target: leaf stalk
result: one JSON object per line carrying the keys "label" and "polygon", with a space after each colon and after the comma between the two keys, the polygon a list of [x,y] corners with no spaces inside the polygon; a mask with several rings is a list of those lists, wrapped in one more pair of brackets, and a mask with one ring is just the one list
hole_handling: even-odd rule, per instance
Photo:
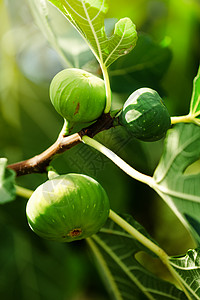
{"label": "leaf stalk", "polygon": [[82,137],[82,141],[86,144],[94,148],[103,154],[107,157],[112,161],[121,169],[127,174],[131,177],[152,187],[155,185],[154,179],[150,176],[143,174],[133,168],[127,163],[118,156],[112,151],[104,146],[100,143],[93,139],[85,135],[85,136]]}
{"label": "leaf stalk", "polygon": [[196,115],[188,114],[189,115],[179,116],[171,117],[171,124],[174,124],[172,125],[179,123],[193,123],[199,125],[200,125],[200,120],[196,119]]}
{"label": "leaf stalk", "polygon": [[104,80],[105,84],[106,94],[106,104],[105,108],[104,113],[109,113],[109,112],[111,108],[111,93],[110,82],[108,73],[107,68],[104,63],[99,62],[102,70]]}
{"label": "leaf stalk", "polygon": [[16,191],[16,195],[20,196],[24,198],[28,198],[28,200],[31,196],[33,192],[33,191],[17,185],[15,185]]}
{"label": "leaf stalk", "polygon": [[189,294],[178,275],[171,265],[170,264],[169,260],[170,258],[164,250],[157,245],[142,234],[127,222],[113,211],[111,210],[110,209],[109,217],[110,219],[122,228],[137,240],[143,245],[151,251],[158,256],[165,266],[166,266],[177,283],[182,289],[185,294],[189,300],[193,300],[192,299]]}

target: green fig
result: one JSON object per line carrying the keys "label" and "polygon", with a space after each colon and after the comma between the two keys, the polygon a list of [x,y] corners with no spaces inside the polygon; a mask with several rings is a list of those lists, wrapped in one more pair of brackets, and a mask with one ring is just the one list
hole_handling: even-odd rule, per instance
{"label": "green fig", "polygon": [[65,69],[58,73],[53,79],[50,85],[50,98],[53,105],[57,112],[69,123],[72,128],[74,124],[81,123],[86,123],[91,122],[95,120],[100,117],[104,110],[106,103],[106,94],[104,81],[100,78],[92,74],[81,69],[69,68],[70,69]]}
{"label": "green fig", "polygon": [[139,139],[143,141],[155,141],[161,139],[170,127],[171,123],[171,119],[167,109],[158,93],[156,91],[149,88],[141,88],[132,93],[125,103],[121,112],[119,116],[119,123],[127,128],[135,138]]}
{"label": "green fig", "polygon": [[48,180],[37,188],[33,193],[27,203],[26,212],[28,222],[32,230],[38,235],[49,240],[53,240],[61,242],[69,242],[86,238],[99,231],[106,221],[108,217],[110,208],[108,196],[102,186],[94,179],[86,175],[69,173],[71,174],[59,175],[52,179]]}

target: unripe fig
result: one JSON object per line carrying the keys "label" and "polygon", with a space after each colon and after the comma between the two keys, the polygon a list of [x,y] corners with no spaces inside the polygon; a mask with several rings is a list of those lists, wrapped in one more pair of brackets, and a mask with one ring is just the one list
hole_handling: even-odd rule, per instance
{"label": "unripe fig", "polygon": [[136,138],[145,141],[155,141],[161,139],[166,132],[169,128],[171,124],[170,116],[167,109],[158,93],[156,91],[149,88],[141,88],[132,93],[125,103],[121,112],[119,116],[119,123],[127,128],[132,134]]}
{"label": "unripe fig", "polygon": [[83,70],[74,68],[63,70],[56,75],[53,79],[50,85],[50,98],[54,107],[58,113],[72,125],[78,123],[86,123],[91,122],[97,119],[103,113],[106,103],[106,94],[104,81],[98,77]]}
{"label": "unripe fig", "polygon": [[106,192],[100,184],[92,178],[85,175],[71,173],[66,175],[59,175],[56,177],[47,181],[41,185],[34,191],[27,204],[26,211],[28,222],[33,231],[40,236],[47,239],[62,242],[69,242],[86,238],[99,231],[106,221],[109,214],[109,201]]}

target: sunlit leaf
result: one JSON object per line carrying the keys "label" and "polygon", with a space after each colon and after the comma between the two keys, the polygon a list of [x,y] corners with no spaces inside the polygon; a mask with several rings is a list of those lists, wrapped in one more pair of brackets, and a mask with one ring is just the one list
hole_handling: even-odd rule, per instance
{"label": "sunlit leaf", "polygon": [[162,157],[158,166],[154,174],[154,178],[156,183],[155,189],[170,207],[192,234],[195,239],[200,243],[200,173],[191,174],[186,172],[187,168],[199,159],[200,155],[200,131],[199,126],[192,124],[185,124],[181,123],[176,125],[173,129],[169,130],[166,141]]}
{"label": "sunlit leaf", "polygon": [[1,204],[12,201],[15,199],[16,192],[14,184],[15,176],[15,174],[13,170],[9,169],[6,168],[7,163],[7,159],[5,158],[0,158],[0,204]]}
{"label": "sunlit leaf", "polygon": [[[137,260],[135,256],[139,251],[144,251],[150,254],[149,250],[131,236],[117,225],[110,220],[109,220],[97,235],[92,236],[92,240],[89,243],[98,262],[103,277],[110,291],[114,295],[114,299],[121,300],[156,299],[160,300],[171,299],[186,299],[185,295],[173,285],[158,278],[142,266]],[[132,217],[126,215],[126,219],[130,224],[144,235],[150,238],[142,226],[135,221]]]}
{"label": "sunlit leaf", "polygon": [[186,255],[179,257],[174,257],[170,258],[170,263],[185,286],[195,299],[200,299],[200,249],[195,249],[197,250],[189,250]]}
{"label": "sunlit leaf", "polygon": [[136,31],[135,26],[129,18],[124,18],[118,21],[115,25],[114,32],[111,36],[107,37],[105,30],[104,19],[108,10],[108,4],[107,0],[79,0],[75,1],[71,0],[66,1],[64,0],[60,1],[56,0],[48,0],[58,8],[83,37],[87,41],[93,52],[99,61],[107,67],[115,61],[119,57],[129,53],[134,47],[136,43],[137,39],[137,35]]}
{"label": "sunlit leaf", "polygon": [[190,107],[190,114],[194,115],[196,118],[200,118],[200,66],[197,75],[194,80],[193,88],[193,92]]}

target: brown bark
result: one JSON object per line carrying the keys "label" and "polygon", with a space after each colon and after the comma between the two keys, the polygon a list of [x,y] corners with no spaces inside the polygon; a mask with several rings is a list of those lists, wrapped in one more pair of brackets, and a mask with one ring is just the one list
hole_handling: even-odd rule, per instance
{"label": "brown bark", "polygon": [[108,114],[103,114],[95,123],[77,133],[67,136],[63,136],[61,133],[56,141],[56,142],[43,152],[42,153],[31,158],[14,164],[8,165],[8,168],[13,169],[16,173],[17,177],[18,176],[24,175],[32,173],[44,173],[52,160],[58,155],[78,144],[81,143],[82,136],[86,135],[92,138],[101,131],[106,130],[113,127],[113,118]]}

